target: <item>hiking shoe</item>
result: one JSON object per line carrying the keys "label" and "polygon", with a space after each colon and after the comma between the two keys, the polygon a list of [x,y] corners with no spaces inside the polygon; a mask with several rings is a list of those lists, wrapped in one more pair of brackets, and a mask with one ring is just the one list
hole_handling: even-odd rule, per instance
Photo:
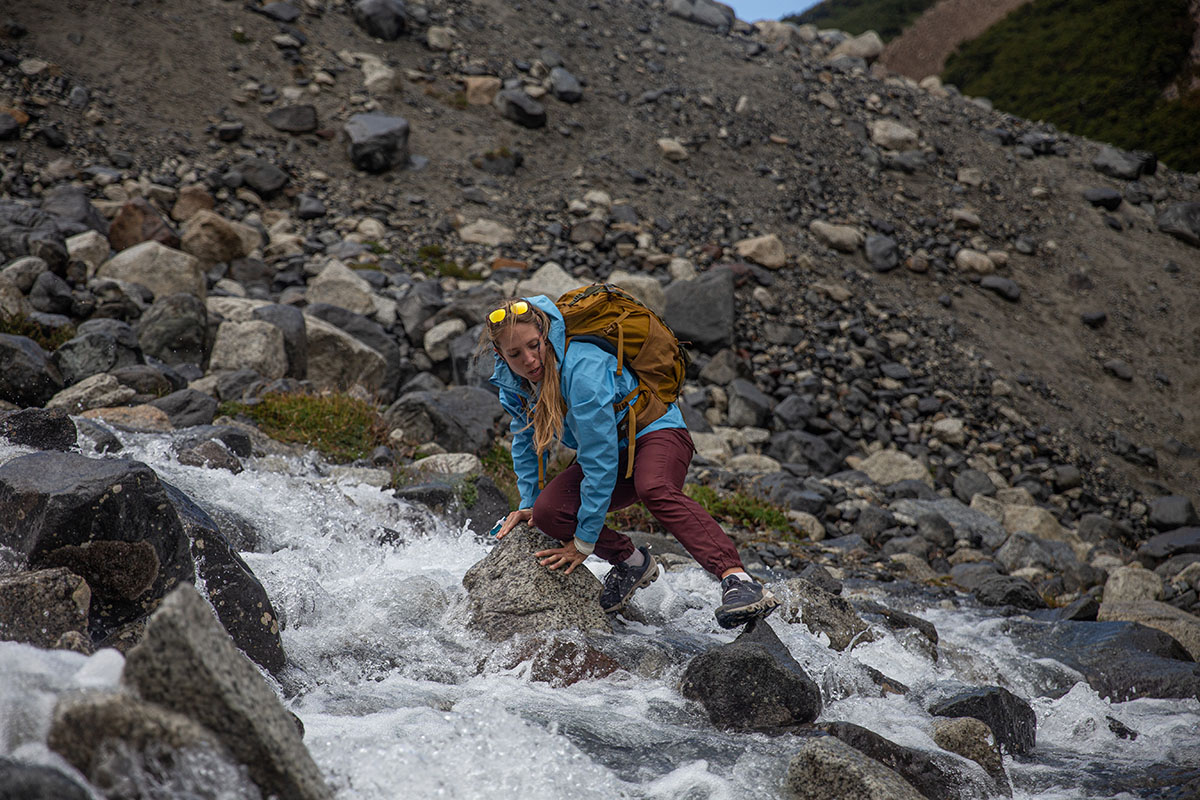
{"label": "hiking shoe", "polygon": [[658,563],[647,547],[643,546],[638,548],[643,554],[645,561],[641,567],[632,567],[621,564],[615,565],[606,575],[600,601],[603,611],[607,613],[613,613],[622,610],[635,591],[655,581],[658,576]]}
{"label": "hiking shoe", "polygon": [[747,581],[731,575],[721,580],[722,596],[722,605],[714,611],[717,622],[723,628],[730,629],[740,626],[758,618],[766,617],[780,604],[772,593],[756,581]]}

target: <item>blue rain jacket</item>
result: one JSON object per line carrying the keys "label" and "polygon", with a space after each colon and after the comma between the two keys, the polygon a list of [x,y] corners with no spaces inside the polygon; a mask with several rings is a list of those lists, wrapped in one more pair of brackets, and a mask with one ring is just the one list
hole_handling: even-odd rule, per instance
{"label": "blue rain jacket", "polygon": [[[619,438],[618,425],[627,414],[627,409],[616,415],[613,407],[637,386],[637,378],[628,367],[617,376],[617,358],[595,344],[577,340],[567,349],[565,323],[553,300],[543,295],[524,298],[549,315],[551,322],[548,339],[555,352],[559,366],[561,391],[567,407],[562,443],[575,450],[583,475],[580,491],[581,499],[575,536],[579,551],[590,553],[603,525],[618,475],[619,455],[628,442]],[[501,355],[497,353],[491,383],[498,387],[501,404],[512,417],[513,461],[523,509],[532,507],[539,492],[537,456],[533,444],[532,412],[534,400],[527,383],[512,372]],[[637,437],[655,430],[686,427],[677,405],[672,403],[665,414],[643,427],[638,426]]]}

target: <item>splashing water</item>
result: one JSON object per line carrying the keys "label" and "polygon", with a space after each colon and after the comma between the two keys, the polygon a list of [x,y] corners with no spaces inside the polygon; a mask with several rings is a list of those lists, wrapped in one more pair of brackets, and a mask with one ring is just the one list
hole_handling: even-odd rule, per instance
{"label": "splashing water", "polygon": [[[692,654],[734,639],[712,619],[718,584],[698,568],[666,573],[635,597],[642,621],[622,623],[609,643],[637,667],[560,688],[533,679],[527,663],[504,669],[496,646],[466,628],[462,576],[491,546],[464,529],[456,529],[376,488],[327,474],[318,463],[299,459],[250,459],[241,475],[173,463],[167,436],[121,434],[127,458],[142,460],[220,519],[241,519],[259,540],[244,558],[264,585],[286,625],[282,638],[290,663],[276,688],[306,726],[306,743],[341,800],[389,800],[393,798],[649,798],[701,800],[777,798],[798,738],[716,731],[701,708],[677,692],[683,666]],[[864,726],[902,745],[932,751],[931,718],[917,701],[901,695],[876,696],[864,664],[919,690],[944,681],[1003,686],[1030,700],[1038,718],[1037,747],[1030,755],[1004,758],[1018,800],[1149,796],[1121,793],[1129,778],[1161,765],[1184,767],[1200,764],[1200,703],[1193,700],[1141,700],[1112,704],[1081,683],[1057,699],[1038,696],[1046,674],[1070,672],[1060,664],[1025,658],[1000,630],[1002,620],[977,610],[922,606],[866,588],[855,590],[935,623],[940,636],[938,661],[909,632],[880,630],[878,639],[838,654],[803,626],[772,619],[773,628],[821,688],[826,705],[819,721],[843,720]],[[43,746],[55,697],[73,687],[116,685],[122,660],[113,650],[85,656],[0,642],[0,752],[69,769]],[[1141,734],[1131,741],[1111,731],[1109,717]],[[0,445],[0,462],[29,451]],[[587,565],[601,576],[608,566],[591,559]],[[955,756],[964,772],[980,768]]]}

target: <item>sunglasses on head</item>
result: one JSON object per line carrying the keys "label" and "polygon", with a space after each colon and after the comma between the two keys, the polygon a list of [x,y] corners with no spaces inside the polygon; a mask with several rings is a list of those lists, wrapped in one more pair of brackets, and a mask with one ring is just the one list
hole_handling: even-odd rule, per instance
{"label": "sunglasses on head", "polygon": [[502,306],[490,312],[487,317],[488,321],[494,325],[503,322],[510,313],[515,317],[519,317],[530,313],[530,305],[524,300],[519,300],[507,306]]}

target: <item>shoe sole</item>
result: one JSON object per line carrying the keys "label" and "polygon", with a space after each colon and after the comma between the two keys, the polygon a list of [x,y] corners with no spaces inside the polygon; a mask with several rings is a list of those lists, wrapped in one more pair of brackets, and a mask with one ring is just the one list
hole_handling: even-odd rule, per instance
{"label": "shoe sole", "polygon": [[621,600],[619,603],[612,607],[602,609],[606,613],[616,613],[622,610],[636,591],[647,586],[657,580],[659,570],[658,563],[653,555],[649,555],[650,566],[638,581]]}
{"label": "shoe sole", "polygon": [[721,627],[727,629],[735,628],[748,623],[753,620],[767,617],[780,605],[779,600],[769,593],[764,593],[763,597],[757,602],[726,611],[724,606],[718,608],[715,612],[716,620]]}

